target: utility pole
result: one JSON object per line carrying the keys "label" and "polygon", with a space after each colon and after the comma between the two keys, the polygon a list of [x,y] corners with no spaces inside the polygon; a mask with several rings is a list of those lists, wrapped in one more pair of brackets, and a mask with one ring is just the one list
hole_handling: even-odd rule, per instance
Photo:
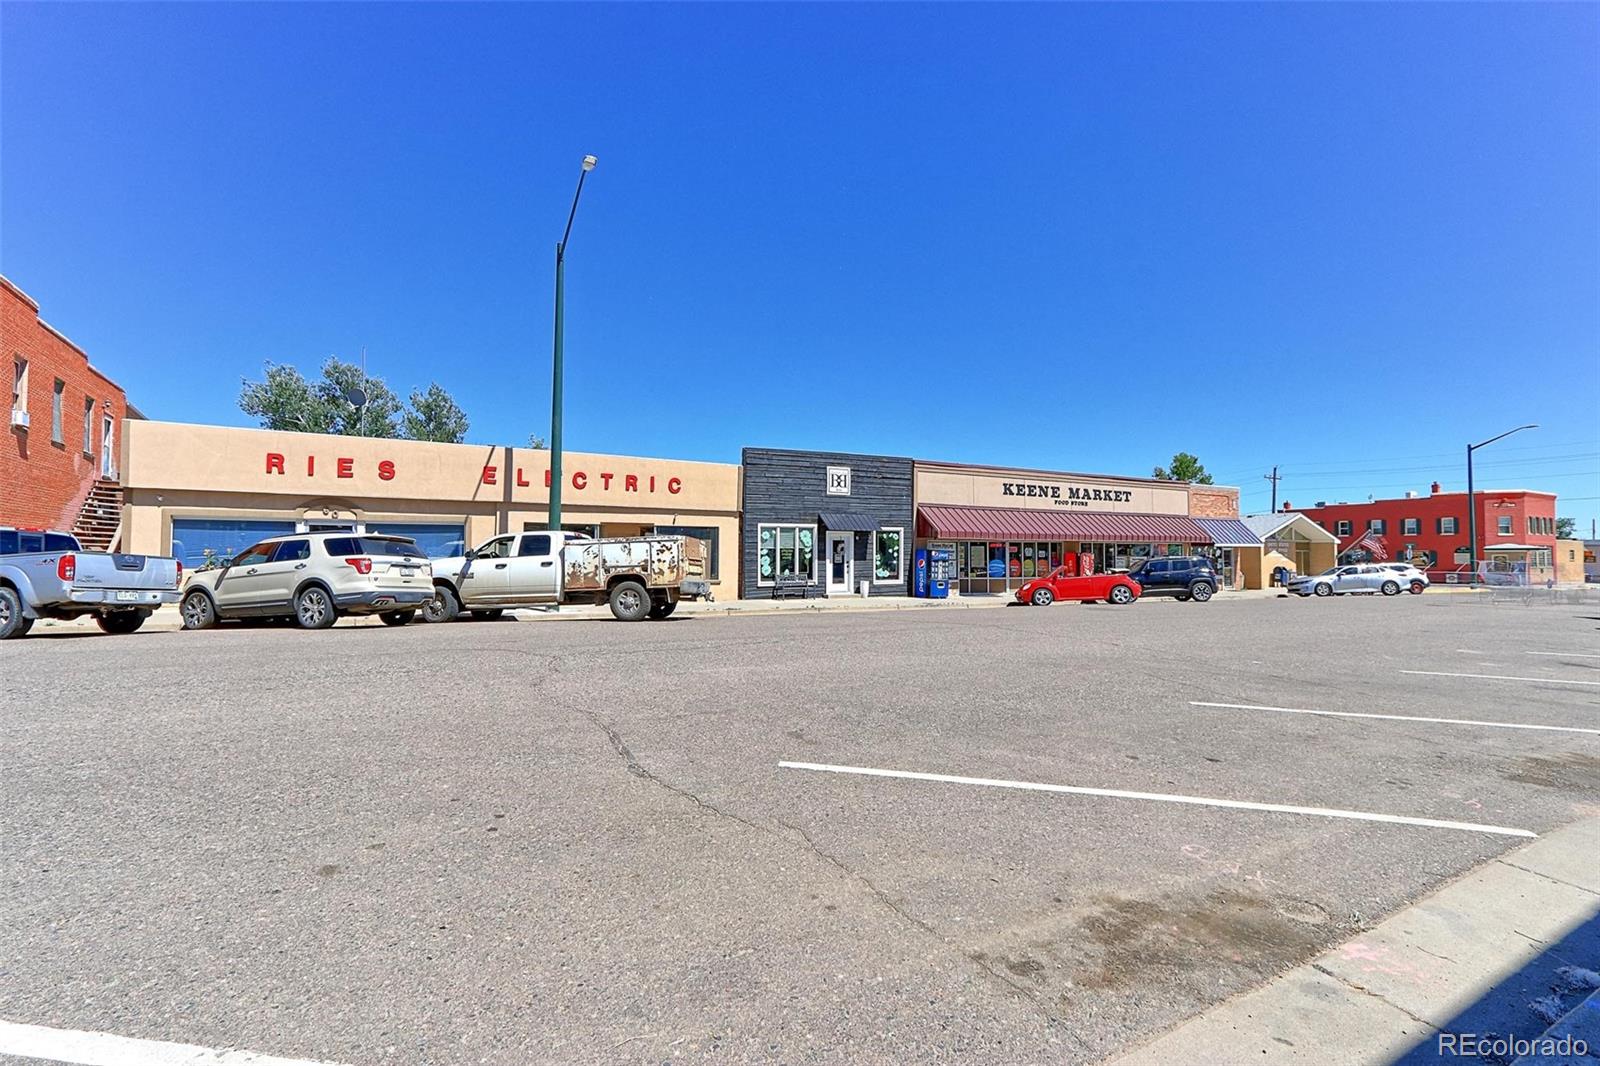
{"label": "utility pole", "polygon": [[1272,485],[1272,496],[1271,513],[1277,513],[1277,497],[1278,483],[1281,479],[1278,470],[1278,466],[1275,465],[1270,475],[1263,475],[1264,479],[1269,480]]}

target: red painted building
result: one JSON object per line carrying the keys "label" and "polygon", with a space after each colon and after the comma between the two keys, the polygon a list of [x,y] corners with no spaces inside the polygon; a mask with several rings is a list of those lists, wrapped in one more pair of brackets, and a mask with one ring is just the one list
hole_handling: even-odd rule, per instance
{"label": "red painted building", "polygon": [[10,387],[0,447],[0,524],[76,530],[89,547],[107,545],[117,531],[121,509],[122,429],[124,418],[139,416],[129,408],[123,389],[91,365],[85,352],[39,317],[37,302],[0,275],[0,343],[6,355],[3,365]]}
{"label": "red painted building", "polygon": [[[1298,509],[1325,529],[1339,537],[1341,552],[1355,544],[1369,530],[1379,537],[1389,559],[1410,559],[1427,571],[1468,571],[1470,562],[1467,493],[1442,491],[1436,482],[1429,494],[1357,503],[1322,503]],[[1477,490],[1479,558],[1489,559],[1497,546],[1512,549],[1508,554],[1526,553],[1529,564],[1548,566],[1555,550],[1556,494],[1526,490],[1487,490]]]}

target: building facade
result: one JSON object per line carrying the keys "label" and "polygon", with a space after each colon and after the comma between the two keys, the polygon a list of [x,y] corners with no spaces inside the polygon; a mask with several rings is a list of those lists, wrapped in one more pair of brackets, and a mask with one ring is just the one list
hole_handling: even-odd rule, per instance
{"label": "building facade", "polygon": [[0,524],[76,530],[90,546],[105,547],[115,537],[124,442],[121,428],[131,413],[123,389],[94,367],[83,350],[39,317],[38,304],[6,278],[0,276],[0,346],[4,347],[11,388],[6,419],[6,441],[0,449]]}
{"label": "building facade", "polygon": [[906,596],[911,582],[909,546],[914,523],[912,459],[844,453],[747,448],[743,450],[743,598],[757,599],[794,592],[836,596],[861,594],[863,583],[869,596]]}
{"label": "building facade", "polygon": [[[226,556],[264,537],[294,532],[346,529],[411,536],[434,557],[454,555],[499,533],[547,526],[549,451],[513,447],[448,444],[143,421],[126,423],[124,551],[178,556],[188,568],[202,565],[209,555]],[[630,536],[653,532],[692,535],[709,542],[714,597],[735,598],[738,592],[740,469],[738,465],[570,452],[564,453],[563,527],[599,536]]]}
{"label": "building facade", "polygon": [[951,548],[961,594],[1009,593],[1029,579],[1063,565],[1096,572],[1130,568],[1141,560],[1164,555],[1208,554],[1231,575],[1224,582],[1234,587],[1235,547],[1222,545],[1196,518],[1233,519],[1237,517],[1237,489],[1140,478],[920,461],[915,462],[916,546]]}
{"label": "building facade", "polygon": [[[1381,540],[1384,553],[1391,559],[1412,561],[1422,569],[1444,574],[1468,574],[1471,570],[1467,497],[1464,492],[1444,492],[1436,481],[1428,495],[1412,494],[1399,498],[1353,503],[1319,503],[1300,511],[1338,538],[1343,552],[1369,532]],[[1479,556],[1492,570],[1521,564],[1547,570],[1553,567],[1556,544],[1556,494],[1526,490],[1486,490],[1476,491]],[[1285,502],[1284,511],[1293,509]]]}

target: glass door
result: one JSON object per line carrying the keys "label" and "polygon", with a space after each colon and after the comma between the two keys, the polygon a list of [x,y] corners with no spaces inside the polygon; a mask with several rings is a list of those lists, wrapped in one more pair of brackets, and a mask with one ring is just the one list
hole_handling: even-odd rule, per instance
{"label": "glass door", "polygon": [[844,532],[830,532],[827,536],[827,592],[829,596],[849,594],[852,589],[854,563],[853,534]]}

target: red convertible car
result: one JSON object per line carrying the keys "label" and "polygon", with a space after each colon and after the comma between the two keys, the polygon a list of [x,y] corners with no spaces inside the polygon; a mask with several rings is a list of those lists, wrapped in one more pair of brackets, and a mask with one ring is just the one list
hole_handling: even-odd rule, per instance
{"label": "red convertible car", "polygon": [[1130,604],[1140,596],[1142,590],[1140,585],[1125,574],[1099,574],[1079,576],[1070,573],[1067,567],[1059,567],[1048,575],[1027,581],[1016,592],[1017,599],[1024,604],[1047,606],[1058,600],[1076,600],[1087,603],[1101,600],[1116,605]]}

